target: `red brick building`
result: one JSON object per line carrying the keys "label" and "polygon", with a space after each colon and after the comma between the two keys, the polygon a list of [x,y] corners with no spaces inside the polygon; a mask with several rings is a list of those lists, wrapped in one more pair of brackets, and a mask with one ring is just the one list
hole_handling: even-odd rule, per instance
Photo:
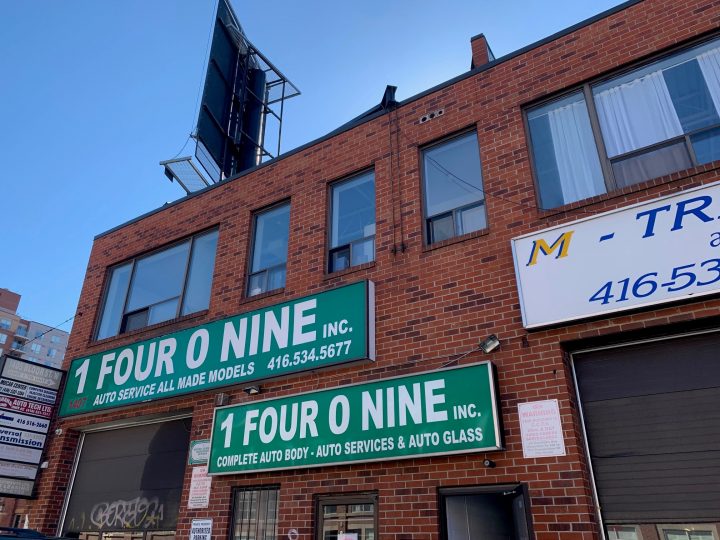
{"label": "red brick building", "polygon": [[[716,414],[718,398],[716,260],[697,251],[712,248],[713,185],[718,179],[720,108],[720,4],[707,0],[629,2],[502,58],[494,59],[481,35],[473,39],[472,71],[397,104],[390,100],[329,135],[242,174],[99,235],[93,247],[69,345],[63,414],[46,453],[49,465],[40,476],[29,526],[53,533],[78,533],[84,538],[189,536],[192,520],[210,518],[213,538],[438,539],[496,538],[666,540],[718,538],[720,453]],[[372,459],[319,457],[278,462],[272,466],[253,465],[248,443],[261,453],[278,418],[252,409],[300,394],[316,403],[332,395],[337,446],[346,452],[342,413],[360,415],[360,405],[343,409],[342,389],[389,397],[371,385],[408,381],[397,403],[407,429],[429,434],[428,422],[458,421],[445,407],[470,384],[492,402],[494,383],[471,370],[489,360],[496,368],[498,438],[492,437],[493,407],[484,409],[484,443],[444,441],[409,456],[375,448]],[[368,302],[336,300],[331,309],[340,314],[357,309],[369,316],[366,349],[349,364],[329,364],[292,374],[293,355],[269,359],[288,371],[268,377],[254,377],[236,345],[265,317],[260,339],[281,347],[283,318],[267,319],[267,309],[289,302],[295,323],[317,313],[297,302],[309,296],[319,315],[328,295],[345,285],[371,283],[361,290]],[[166,380],[172,365],[203,363],[208,341],[230,365],[241,365],[223,385],[209,388],[200,379],[177,382],[164,398],[137,381]],[[231,435],[234,421],[217,417],[209,471],[232,473],[213,476],[208,501],[187,452],[191,441],[209,440],[216,406],[229,403],[228,412],[245,413],[244,437]],[[427,372],[446,386],[425,387],[423,419],[413,417],[414,385]],[[376,401],[361,405],[365,423],[381,434],[400,427],[388,419],[381,433]],[[593,227],[603,235],[587,251],[591,266],[573,266]],[[306,439],[313,440],[317,413],[307,409]],[[500,346],[484,354],[478,345],[494,334]],[[136,356],[158,354],[152,375]],[[132,394],[101,395],[111,385],[122,392],[135,377]],[[294,329],[294,343],[302,343],[310,322]],[[234,456],[222,462],[223,437]],[[658,267],[644,265],[664,248]],[[307,445],[288,434],[289,448]],[[642,234],[625,241],[635,223]],[[449,372],[468,376],[451,384]],[[179,346],[190,338],[187,356]],[[539,281],[527,272],[544,271]]]}

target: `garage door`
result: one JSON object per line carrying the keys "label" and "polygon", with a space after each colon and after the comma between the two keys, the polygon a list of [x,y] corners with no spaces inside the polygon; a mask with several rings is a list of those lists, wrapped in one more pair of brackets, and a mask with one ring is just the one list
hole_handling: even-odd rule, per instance
{"label": "garage door", "polygon": [[606,524],[644,524],[652,527],[608,527],[611,538],[624,539],[657,537],[661,540],[718,540],[716,525],[708,525],[720,520],[720,333],[711,333],[652,342],[573,355],[574,364],[592,464],[603,517]]}

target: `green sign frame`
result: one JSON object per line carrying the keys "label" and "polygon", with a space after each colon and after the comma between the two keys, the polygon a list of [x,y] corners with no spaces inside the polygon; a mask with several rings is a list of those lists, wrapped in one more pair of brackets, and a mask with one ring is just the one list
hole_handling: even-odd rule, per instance
{"label": "green sign frame", "polygon": [[490,361],[475,364],[396,377],[217,408],[214,412],[208,473],[212,475],[242,474],[413,458],[501,450],[503,446],[497,397],[495,369]]}
{"label": "green sign frame", "polygon": [[375,360],[375,315],[374,282],[361,281],[308,296],[84,357],[74,359],[68,371],[59,413],[61,417],[92,412],[199,392],[362,360]]}

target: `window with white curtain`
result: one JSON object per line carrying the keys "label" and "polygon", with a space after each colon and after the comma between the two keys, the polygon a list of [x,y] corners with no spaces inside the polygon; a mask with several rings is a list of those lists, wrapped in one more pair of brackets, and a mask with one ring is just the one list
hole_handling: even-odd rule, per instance
{"label": "window with white curtain", "polygon": [[600,83],[587,85],[562,98],[528,110],[527,115],[535,171],[542,208],[551,208],[720,159],[720,40],[717,39],[683,51]]}

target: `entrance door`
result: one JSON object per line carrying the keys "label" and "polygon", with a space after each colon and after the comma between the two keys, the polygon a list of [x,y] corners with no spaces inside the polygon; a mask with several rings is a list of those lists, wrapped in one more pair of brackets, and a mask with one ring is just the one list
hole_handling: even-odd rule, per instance
{"label": "entrance door", "polygon": [[440,496],[442,531],[444,540],[526,540],[530,539],[529,524],[529,517],[526,491],[524,485],[506,485],[502,486],[484,486],[469,488],[461,488],[441,489]]}

